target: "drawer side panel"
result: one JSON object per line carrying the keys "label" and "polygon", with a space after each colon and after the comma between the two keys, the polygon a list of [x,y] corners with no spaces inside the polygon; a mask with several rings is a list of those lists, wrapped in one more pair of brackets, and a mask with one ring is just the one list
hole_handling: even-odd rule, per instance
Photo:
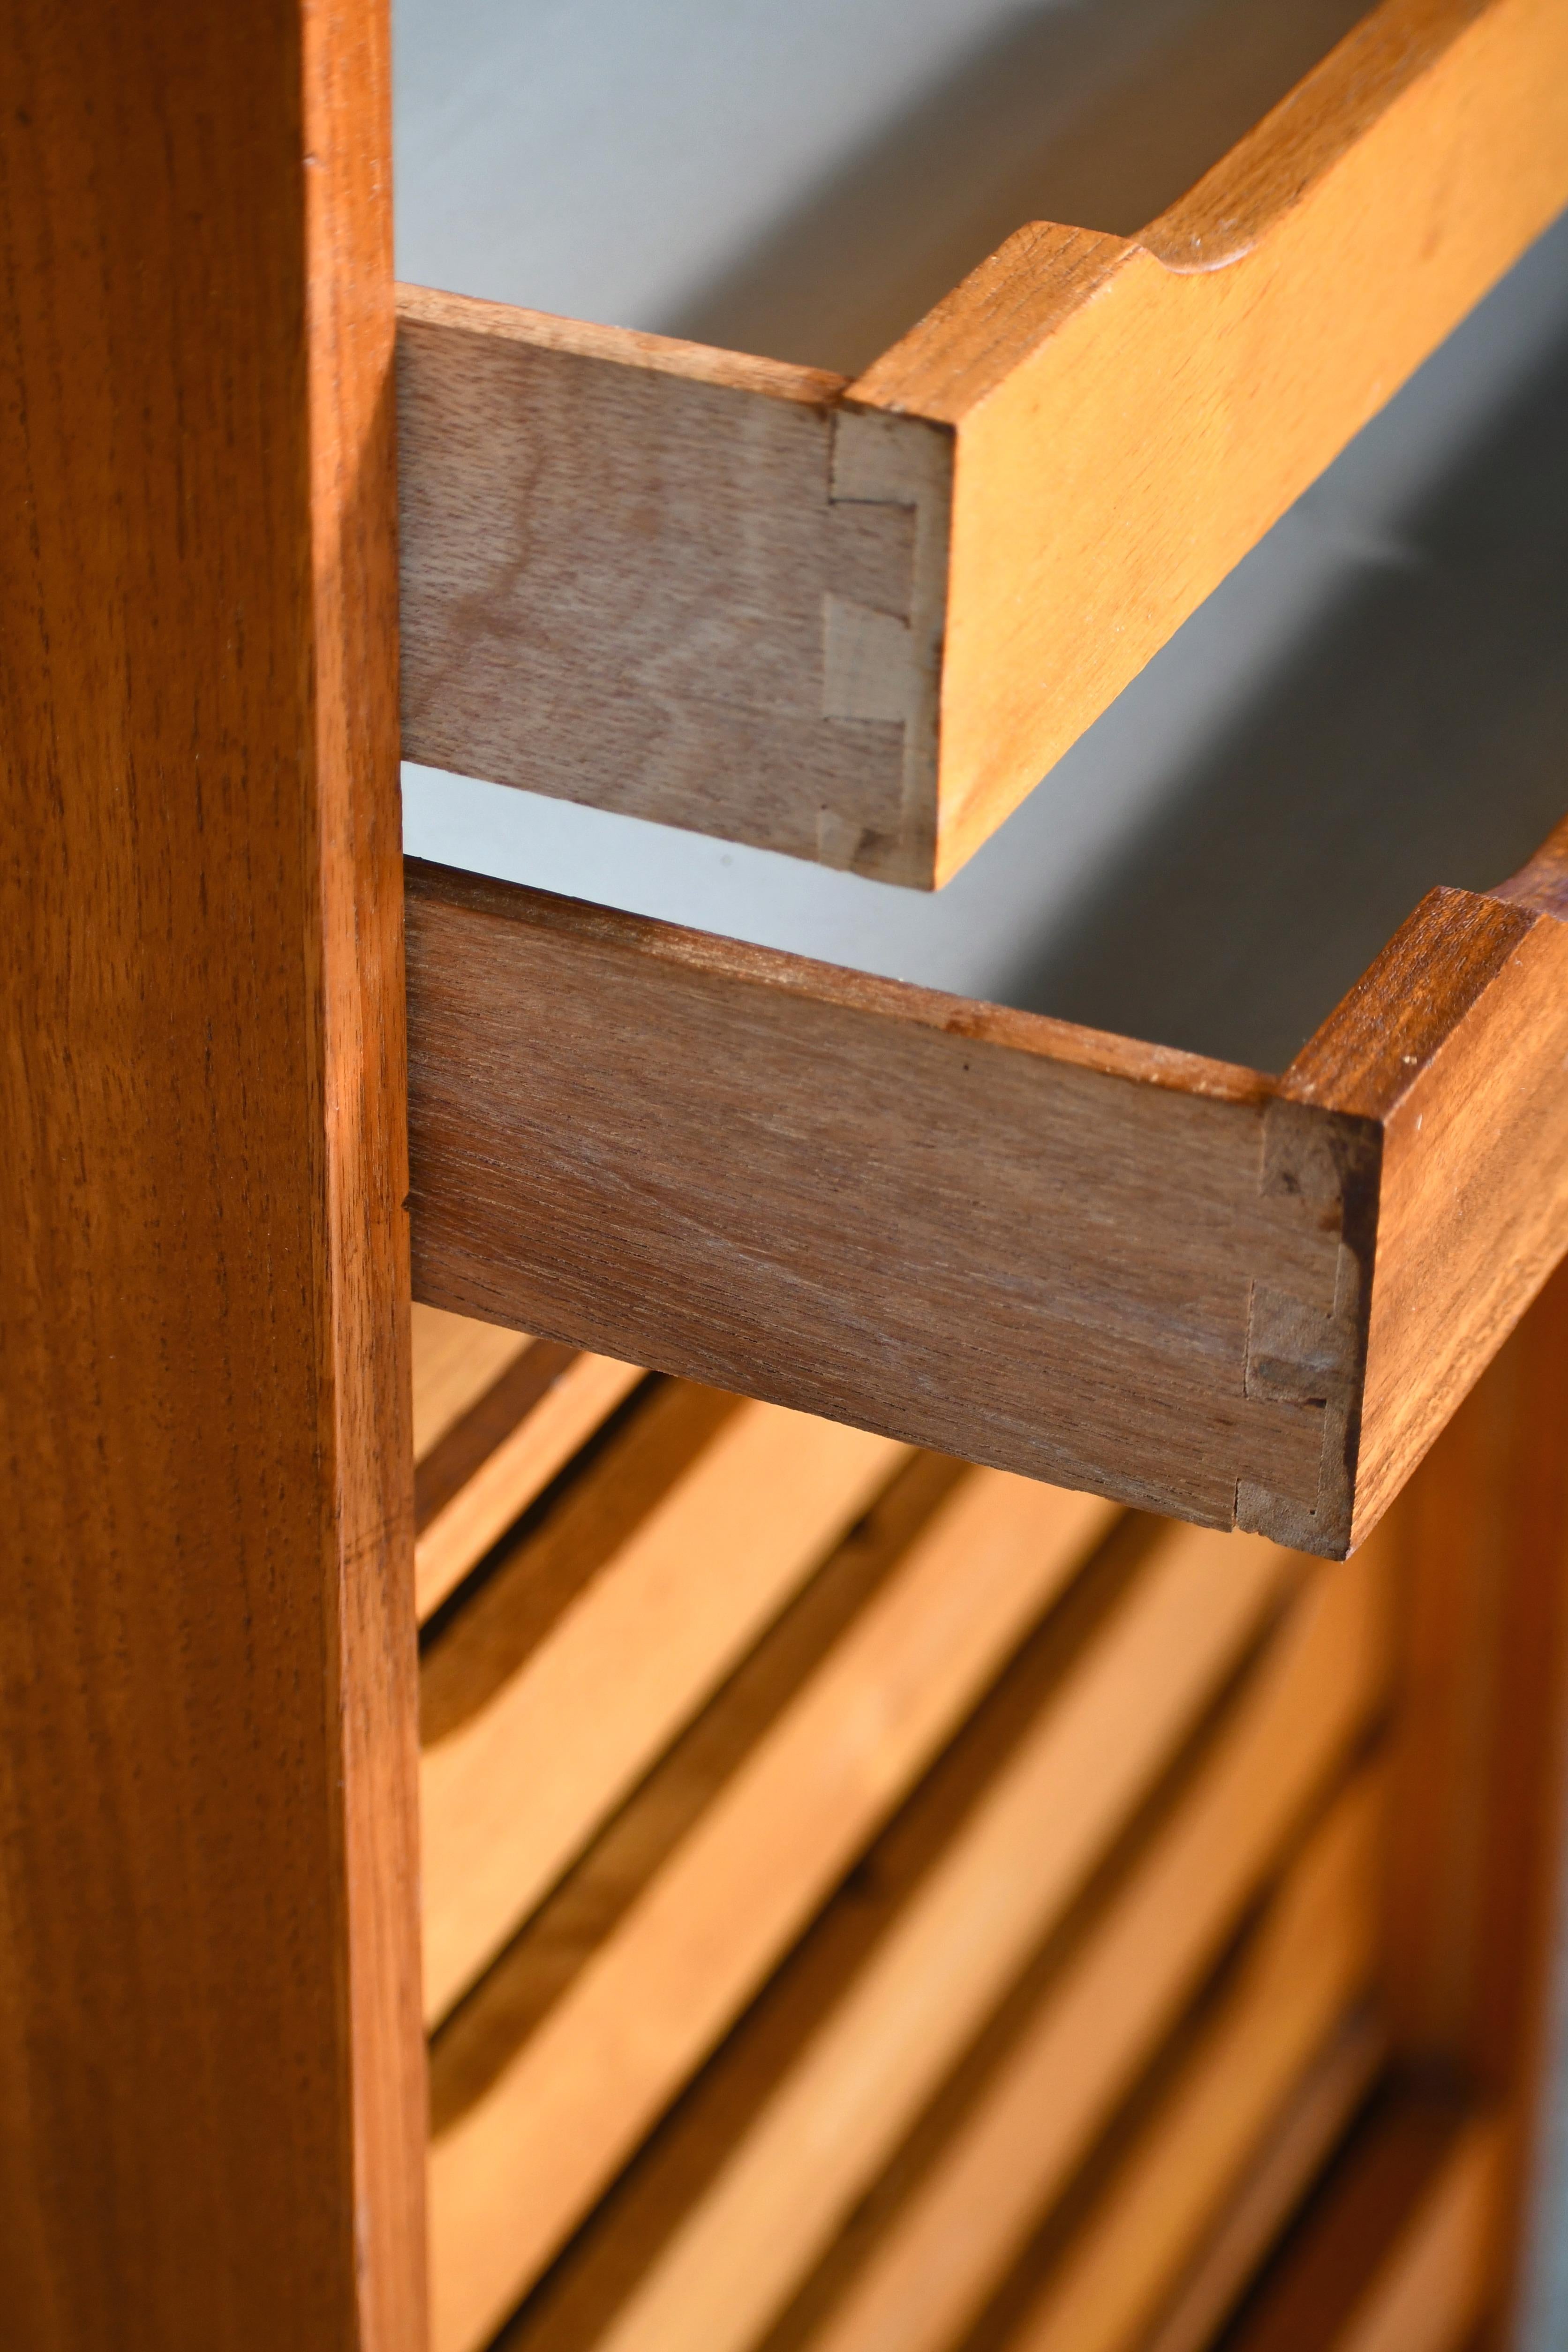
{"label": "drawer side panel", "polygon": [[934,854],[936,708],[945,605],[951,437],[943,427],[840,409],[838,378],[712,353],[650,336],[575,326],[497,305],[406,288],[400,296],[398,376],[404,755],[423,763],[929,887]]}
{"label": "drawer side panel", "polygon": [[1268,1090],[1201,1095],[967,1034],[984,1011],[950,999],[952,1027],[897,1006],[920,992],[873,989],[784,958],[657,952],[658,926],[429,869],[410,868],[409,942],[416,1288],[426,1300],[1010,1469],[1223,1527],[1236,1524],[1239,1486],[1247,1523],[1310,1549],[1342,1549],[1350,1472],[1343,1446],[1362,1327],[1345,1306],[1343,1217],[1328,1115],[1291,1108],[1329,1182],[1284,1181]]}

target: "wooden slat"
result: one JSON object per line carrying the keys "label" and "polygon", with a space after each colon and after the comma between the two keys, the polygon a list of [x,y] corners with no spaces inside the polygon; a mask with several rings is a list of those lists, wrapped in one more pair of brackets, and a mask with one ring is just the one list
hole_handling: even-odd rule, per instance
{"label": "wooden slat", "polygon": [[1453,2101],[1415,2091],[1394,2091],[1370,2118],[1226,2345],[1227,2352],[1462,2352],[1497,2300],[1501,2137],[1497,2123],[1484,2116],[1468,2119]]}
{"label": "wooden slat", "polygon": [[423,2126],[416,1925],[415,1727],[393,471],[390,127],[385,10],[368,0],[195,11],[183,0],[17,0],[0,13],[0,1482],[6,1547],[0,1622],[0,2330],[26,2352],[143,2346],[167,2352],[417,2352],[423,2342]]}
{"label": "wooden slat", "polygon": [[512,2296],[533,2276],[715,2042],[1030,1627],[1116,1518],[1112,1507],[1006,1476],[927,1460],[912,1465],[584,1858],[437,2042],[434,2050],[432,2176],[439,2262],[470,2269],[475,2237],[503,2246]]}
{"label": "wooden slat", "polygon": [[1292,1102],[1375,1123],[1381,1143],[1376,1234],[1352,1527],[1356,1540],[1374,1524],[1568,1248],[1568,926],[1542,907],[1506,896],[1436,890],[1423,902],[1286,1074],[1282,1090]]}
{"label": "wooden slat", "polygon": [[1207,2352],[1270,2250],[1296,2212],[1368,2094],[1387,2052],[1386,2034],[1373,2011],[1364,2007],[1352,2014],[1329,2042],[1281,2111],[1265,2143],[1256,2152],[1246,2179],[1200,2248],[1142,2352]]}
{"label": "wooden slat", "polygon": [[[644,1377],[639,1368],[421,1307],[416,1325],[416,1599],[421,1622],[432,1614]],[[422,1393],[426,1443],[417,1446]]]}
{"label": "wooden slat", "polygon": [[858,381],[406,289],[399,342],[405,751],[425,761],[911,882],[940,882],[975,848],[1568,200],[1568,36],[1558,0],[1385,0],[1190,193],[1132,240],[1042,222],[1021,230]]}
{"label": "wooden slat", "polygon": [[1291,1867],[1214,2015],[1205,2019],[1162,2098],[1062,2250],[1042,2291],[1005,2340],[1008,2352],[1139,2352],[1180,2271],[1250,2161],[1273,2116],[1307,2073],[1326,2039],[1369,1987],[1375,1962],[1385,1811],[1382,1776],[1363,1773]]}
{"label": "wooden slat", "polygon": [[537,1528],[530,1530],[427,1652],[421,1669],[422,1751],[420,1768],[426,2017],[437,2018],[499,1948],[616,1805],[895,1472],[905,1450],[860,1432],[704,1391],[668,1388],[655,1396]]}
{"label": "wooden slat", "polygon": [[1561,1932],[1568,1631],[1568,1269],[1560,1271],[1445,1432],[1387,1524],[1397,1547],[1402,1595],[1403,1684],[1394,1754],[1397,1832],[1392,1843],[1384,2010],[1397,2051],[1415,2067],[1448,2070],[1472,2084],[1508,2128],[1510,2172],[1503,2194],[1510,2292],[1517,2292],[1531,2249],[1534,2193],[1531,2179],[1558,2095],[1551,2027]]}
{"label": "wooden slat", "polygon": [[910,882],[930,883],[934,859],[936,703],[948,529],[949,435],[918,423],[844,414],[841,377],[406,287],[400,293],[399,421],[405,755],[429,763]]}
{"label": "wooden slat", "polygon": [[1477,2120],[1463,2131],[1415,2215],[1407,2221],[1336,2341],[1333,2352],[1461,2352],[1495,2294],[1502,2140],[1495,2124]]}
{"label": "wooden slat", "polygon": [[768,2350],[944,2352],[975,2316],[1182,2014],[1313,1794],[1377,1706],[1388,1675],[1386,1564],[1366,1556],[1310,1594],[1261,1665],[1195,1776],[1100,1917],[1059,1969],[1052,1970],[963,2111],[949,2122],[914,2186],[895,2182],[889,2198],[866,2209]]}
{"label": "wooden slat", "polygon": [[[826,2250],[1041,1941],[1058,1926],[1228,1673],[1290,1565],[1282,1556],[1193,1536],[1153,1549],[1120,1601],[1056,1661],[1047,1634],[1030,1646],[569,2252],[526,2305],[507,2344],[534,2352],[702,2343],[719,2352],[754,2344]],[[1047,1704],[1038,1686],[1041,1665],[1054,1665],[1058,1687]],[[1020,1716],[1000,1753],[997,1732]]]}
{"label": "wooden slat", "polygon": [[534,1412],[576,1360],[575,1352],[559,1343],[531,1339],[436,1444],[416,1460],[415,1486],[416,1530],[426,1529],[465,1495],[475,1480],[493,1461],[495,1454]]}

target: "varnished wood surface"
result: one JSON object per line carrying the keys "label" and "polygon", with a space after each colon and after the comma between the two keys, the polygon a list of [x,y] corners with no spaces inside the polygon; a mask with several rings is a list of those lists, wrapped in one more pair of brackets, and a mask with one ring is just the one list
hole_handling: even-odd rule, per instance
{"label": "varnished wood surface", "polygon": [[540,1524],[523,1523],[515,1542],[473,1598],[427,1649],[421,1666],[420,1789],[426,2011],[437,2020],[901,1465],[903,1448],[860,1431],[691,1388],[668,1387],[650,1396]]}
{"label": "varnished wood surface", "polygon": [[[1247,1523],[1309,1548],[1342,1549],[1350,1509],[1343,1437],[1359,1339],[1357,1266],[1344,1273],[1341,1227],[1360,1213],[1358,1129],[1304,1106],[1278,1137],[1268,1126],[1269,1083],[1249,1073],[410,863],[411,1138],[416,1288],[430,1302],[848,1421],[963,1456],[1222,1526]],[[1296,1318],[1253,1322],[1253,1291],[1297,1302]],[[1326,1366],[1336,1376],[1334,1429],[1319,1403]]]}
{"label": "varnished wood surface", "polygon": [[[1028,1980],[1036,1948],[1084,1884],[1083,1874],[1182,1746],[1174,1714],[1199,1721],[1246,1655],[1240,1590],[1190,1580],[1204,1556],[1231,1549],[1215,1538],[1186,1535],[1161,1575],[1159,1559],[1058,1656],[1058,1696],[1042,1710],[1038,1675],[1052,1654],[1049,1631],[1019,1661],[583,2233],[525,2306],[506,2341],[534,2352],[603,2345],[758,2345],[825,2255],[1023,1969],[1026,2025],[1058,2026],[1057,2099],[1018,2093],[1047,2164],[1068,2160],[1138,2063],[1151,2021],[1218,1923],[1178,1935],[1143,2000],[1152,1955],[1146,1920],[1169,1914],[1178,1857],[1160,1844],[1153,1877],[1139,1873],[1097,1937],[1069,1938],[1070,1974]],[[1339,1706],[1324,1710],[1310,1643],[1293,1674],[1272,1677],[1268,1731],[1258,1717],[1246,1769],[1256,1821],[1288,1822],[1302,1784],[1291,1768],[1276,1778],[1262,1759],[1310,1748],[1309,1783],[1328,1765],[1344,1729]],[[1368,1696],[1352,1609],[1331,1631],[1344,1714],[1353,1717]],[[1219,1876],[1258,1867],[1255,1847],[1251,1862],[1217,1846],[1194,1885],[1196,1910],[1214,1905]],[[1083,1793],[1070,1808],[1048,1798],[1058,1770]],[[1209,1662],[1205,1676],[1192,1648],[1201,1601]],[[1229,1671],[1215,1643],[1225,1609],[1232,1611]],[[1173,1604],[1182,1633],[1156,1633],[1156,1621]],[[1016,2064],[980,2086],[1005,2097]],[[1131,1675],[1132,1653],[1152,1642],[1147,1670]],[[1305,1676],[1315,1684],[1305,1727],[1299,1704]],[[969,2260],[963,2236],[944,2241],[949,2259]],[[1081,1772],[1068,1762],[1074,1751],[1102,1759]]]}
{"label": "varnished wood surface", "polygon": [[0,660],[5,814],[0,845],[4,1282],[0,1346],[6,1571],[0,1604],[0,2330],[21,2352],[422,2352],[423,2135],[414,1823],[415,1715],[393,500],[386,26],[379,6],[16,5],[0,26]]}
{"label": "varnished wood surface", "polygon": [[[1426,900],[1280,1079],[412,862],[408,865],[416,1284],[424,1298],[1009,1468],[1333,1556],[1366,1536],[1568,1247],[1568,928],[1521,881],[1489,895],[1438,890]],[[526,1003],[541,1024],[524,1035],[514,1009]]]}
{"label": "varnished wood surface", "polygon": [[958,867],[1568,200],[1568,35],[1556,0],[1385,0],[1186,195],[1132,238],[1039,221],[1019,231],[858,380],[407,289],[401,341],[405,750],[416,759],[914,883],[938,883]]}
{"label": "varnished wood surface", "polygon": [[1051,2263],[1043,2284],[1005,2340],[1009,2352],[1140,2352],[1185,2259],[1236,2192],[1270,2121],[1310,2070],[1323,2043],[1368,1989],[1375,1966],[1384,1817],[1382,1778],[1373,1771],[1342,1798],[1290,1869],[1222,1987],[1177,2043],[1166,2082]]}
{"label": "varnished wood surface", "polygon": [[912,1465],[597,1841],[437,2041],[433,2053],[432,2207],[437,2270],[476,2271],[489,2250],[504,2247],[515,2294],[529,2282],[707,2054],[1116,1515],[1107,1506],[1004,1476],[925,1461]]}
{"label": "varnished wood surface", "polygon": [[1226,2352],[1467,2352],[1495,2303],[1500,2173],[1499,2135],[1494,2123],[1438,2095],[1393,2086],[1371,2114],[1226,2342]]}

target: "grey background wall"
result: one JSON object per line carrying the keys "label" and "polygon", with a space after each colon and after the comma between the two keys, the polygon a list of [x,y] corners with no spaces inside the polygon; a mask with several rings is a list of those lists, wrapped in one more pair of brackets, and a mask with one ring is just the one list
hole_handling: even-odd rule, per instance
{"label": "grey background wall", "polygon": [[[1568,806],[1568,223],[1551,234],[1274,531],[944,893],[927,898],[727,845],[424,770],[405,770],[405,840],[421,855],[873,970],[1279,1068],[1423,892],[1437,881],[1484,886],[1516,866]],[[395,0],[399,273],[427,284],[855,371],[1023,220],[1049,217],[1131,233],[1184,189],[1361,13],[1365,0]],[[1533,2325],[1540,2351],[1568,2344],[1568,2122],[1544,2176]]]}

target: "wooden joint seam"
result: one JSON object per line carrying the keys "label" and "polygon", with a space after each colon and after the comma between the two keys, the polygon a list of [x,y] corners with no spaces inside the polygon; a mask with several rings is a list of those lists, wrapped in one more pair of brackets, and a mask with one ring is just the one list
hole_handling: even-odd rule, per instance
{"label": "wooden joint seam", "polygon": [[1298,1273],[1295,1288],[1265,1276],[1249,1282],[1242,1372],[1243,1393],[1250,1401],[1317,1415],[1321,1424],[1313,1495],[1281,1495],[1256,1480],[1237,1478],[1235,1524],[1306,1551],[1341,1554],[1347,1547],[1352,1513],[1371,1282],[1378,1151],[1360,1126],[1281,1098],[1271,1105],[1265,1120],[1258,1190],[1304,1234],[1321,1236],[1321,1265],[1329,1280],[1310,1297],[1310,1268]]}
{"label": "wooden joint seam", "polygon": [[[902,731],[900,841],[927,866],[934,851],[938,730],[951,509],[952,436],[943,428],[885,411],[842,408],[831,417],[828,505],[869,505],[913,510],[914,542],[904,614],[883,611],[827,590],[823,597],[823,716],[831,722],[897,724]],[[819,854],[826,863],[847,866],[859,863],[860,830],[826,809],[819,820]]]}

